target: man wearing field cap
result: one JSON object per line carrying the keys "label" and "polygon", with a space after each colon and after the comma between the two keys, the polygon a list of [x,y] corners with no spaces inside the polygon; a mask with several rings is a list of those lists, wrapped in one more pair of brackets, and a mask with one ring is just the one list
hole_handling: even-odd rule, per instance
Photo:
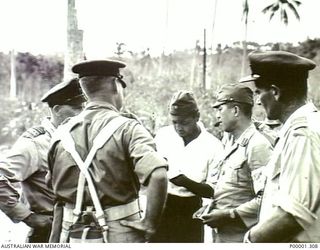
{"label": "man wearing field cap", "polygon": [[279,119],[283,125],[279,132],[276,145],[268,167],[269,172],[262,204],[259,223],[246,234],[245,242],[320,242],[320,187],[320,116],[318,111],[312,103],[307,101],[307,80],[309,71],[315,68],[315,63],[308,59],[285,51],[270,51],[268,52],[252,52],[249,56],[250,66],[252,71],[252,75],[243,79],[241,82],[254,81],[256,88],[257,102],[265,108],[268,119]]}
{"label": "man wearing field cap", "polygon": [[169,179],[168,188],[168,197],[162,219],[158,230],[153,240],[155,242],[174,242],[179,243],[194,242],[203,242],[203,226],[201,221],[192,219],[192,214],[200,208],[202,204],[201,196],[208,197],[212,197],[212,189],[207,184],[207,188],[203,183],[207,180],[210,170],[223,150],[222,143],[205,129],[203,123],[199,121],[200,116],[200,112],[193,93],[189,91],[179,91],[173,95],[169,105],[169,114],[172,125],[164,127],[158,130],[155,138],[158,152],[168,160],[169,168],[168,175]]}
{"label": "man wearing field cap", "polygon": [[[150,134],[138,121],[122,116],[120,112],[123,104],[123,90],[126,86],[120,74],[120,69],[125,67],[125,63],[109,60],[94,60],[78,63],[72,67],[72,71],[79,75],[81,88],[89,100],[82,113],[61,127],[58,132],[49,154],[49,165],[51,172],[51,181],[58,203],[63,209],[63,215],[60,219],[63,228],[52,232],[51,242],[109,242],[113,243],[140,242],[148,241],[154,232],[159,221],[166,196],[167,182],[166,171],[167,163],[155,150],[155,144]],[[83,162],[88,156],[89,152],[95,152],[88,165],[88,174],[85,180],[88,184],[89,190],[79,195],[78,190],[83,189],[80,172],[81,164],[74,155],[79,155]],[[147,204],[144,218],[141,218],[138,196],[141,185],[147,186]],[[65,144],[66,138],[71,138],[71,144],[76,146],[73,152]],[[79,203],[78,197],[82,197],[79,214],[74,212]],[[105,215],[98,214],[98,202]],[[102,142],[98,148],[94,147],[98,141]],[[98,200],[95,204],[94,192]],[[95,212],[91,212],[93,205]],[[104,137],[109,139],[103,141]]]}
{"label": "man wearing field cap", "polygon": [[[54,196],[51,188],[47,186],[45,178],[48,172],[47,157],[51,138],[58,125],[62,123],[67,118],[78,114],[82,108],[82,103],[86,101],[81,91],[78,79],[73,79],[56,85],[51,89],[42,97],[41,101],[48,104],[50,111],[50,118],[43,120],[40,126],[31,128],[22,134],[3,161],[0,161],[0,209],[10,218],[16,223],[22,221],[32,228],[26,241],[32,243],[43,242],[48,242],[50,233],[52,219]],[[21,183],[23,195],[29,205],[22,203],[19,194],[13,183]]]}
{"label": "man wearing field cap", "polygon": [[213,200],[210,208],[208,214],[201,214],[202,210],[198,211],[195,215],[201,218],[204,223],[212,227],[216,232],[215,243],[234,242],[242,242],[245,232],[257,222],[261,194],[262,194],[265,180],[263,172],[271,154],[271,145],[267,139],[257,131],[251,119],[253,103],[253,93],[251,89],[245,86],[241,86],[236,84],[228,84],[221,87],[217,95],[217,99],[213,106],[217,111],[216,115],[221,127],[223,131],[230,134],[230,140],[226,141],[224,153],[217,167],[219,169],[217,180],[210,182],[214,191]]}

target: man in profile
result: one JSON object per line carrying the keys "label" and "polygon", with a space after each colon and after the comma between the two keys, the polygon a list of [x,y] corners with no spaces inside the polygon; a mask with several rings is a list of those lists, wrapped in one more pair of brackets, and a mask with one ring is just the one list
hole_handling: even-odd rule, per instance
{"label": "man in profile", "polygon": [[215,243],[229,243],[242,242],[245,234],[251,226],[257,223],[261,196],[263,191],[265,180],[263,173],[271,155],[271,143],[256,128],[251,119],[253,104],[253,93],[251,89],[245,86],[240,86],[236,84],[228,84],[221,87],[218,93],[216,103],[212,106],[217,109],[216,115],[222,129],[230,135],[229,140],[225,140],[225,148],[221,160],[216,168],[218,169],[217,177],[210,183],[213,190],[213,199],[207,214],[202,214],[203,208],[194,215],[201,219],[206,224],[212,227],[216,231]]}
{"label": "man in profile", "polygon": [[[54,195],[51,188],[46,185],[46,177],[48,170],[47,156],[51,139],[54,132],[59,125],[66,119],[79,113],[82,109],[82,105],[86,100],[81,91],[78,79],[74,79],[58,84],[51,89],[42,97],[41,101],[48,104],[50,112],[50,117],[44,119],[40,125],[29,129],[22,134],[5,157],[0,163],[0,209],[15,223],[22,221],[31,228],[28,237],[27,242],[32,243],[39,243],[48,242],[51,229],[54,199]],[[13,183],[20,183],[22,187],[23,196],[28,204],[21,201],[19,191]]]}
{"label": "man in profile", "polygon": [[309,71],[315,68],[315,63],[309,59],[284,51],[269,51],[267,52],[253,52],[249,54],[249,58],[252,75],[243,79],[242,82],[254,81],[256,89],[257,103],[265,108],[268,119],[274,120],[278,119],[283,125],[278,134],[275,147],[268,166],[268,177],[262,202],[259,223],[246,234],[245,242],[320,242],[320,164],[320,117],[319,112],[311,102],[307,102],[307,80]]}

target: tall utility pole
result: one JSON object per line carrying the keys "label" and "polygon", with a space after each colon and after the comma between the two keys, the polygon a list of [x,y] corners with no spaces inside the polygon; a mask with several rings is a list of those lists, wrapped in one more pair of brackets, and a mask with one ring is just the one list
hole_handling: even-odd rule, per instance
{"label": "tall utility pole", "polygon": [[67,45],[64,62],[64,79],[66,80],[71,78],[75,76],[71,71],[71,67],[76,63],[82,60],[83,60],[84,56],[83,49],[83,31],[78,29],[77,12],[75,6],[75,0],[68,0],[68,4],[67,25]]}
{"label": "tall utility pole", "polygon": [[204,37],[203,52],[203,87],[202,85],[204,92],[206,89],[206,59],[207,55],[206,48],[206,29],[204,29]]}
{"label": "tall utility pole", "polygon": [[10,52],[10,63],[11,67],[10,84],[10,97],[11,99],[15,99],[17,95],[17,88],[16,75],[15,58],[15,52],[16,51],[12,50]]}

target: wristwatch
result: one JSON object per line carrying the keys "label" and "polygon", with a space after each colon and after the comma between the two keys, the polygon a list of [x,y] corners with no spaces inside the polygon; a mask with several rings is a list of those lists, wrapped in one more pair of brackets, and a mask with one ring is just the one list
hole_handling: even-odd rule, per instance
{"label": "wristwatch", "polygon": [[230,209],[229,212],[230,218],[235,219],[236,218],[236,214],[235,209]]}

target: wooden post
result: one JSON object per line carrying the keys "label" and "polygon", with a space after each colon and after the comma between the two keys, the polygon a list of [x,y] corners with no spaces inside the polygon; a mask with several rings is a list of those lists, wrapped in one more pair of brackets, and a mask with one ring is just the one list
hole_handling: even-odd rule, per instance
{"label": "wooden post", "polygon": [[206,48],[206,29],[204,29],[204,38],[203,53],[203,79],[202,83],[203,81],[203,87],[202,85],[204,92],[206,89],[206,55],[207,57]]}
{"label": "wooden post", "polygon": [[12,50],[10,52],[10,63],[11,67],[10,84],[10,97],[11,99],[15,99],[17,95],[17,88],[16,75],[15,58],[15,52],[16,51]]}

